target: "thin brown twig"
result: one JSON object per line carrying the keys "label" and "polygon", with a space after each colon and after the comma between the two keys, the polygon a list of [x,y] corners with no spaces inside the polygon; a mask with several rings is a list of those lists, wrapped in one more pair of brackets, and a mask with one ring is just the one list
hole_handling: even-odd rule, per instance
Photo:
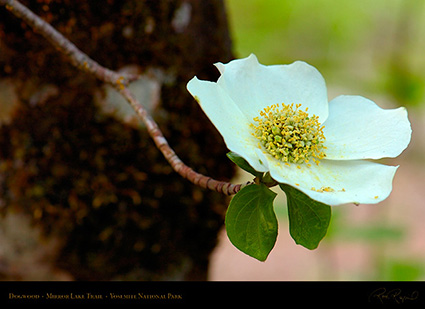
{"label": "thin brown twig", "polygon": [[124,97],[144,123],[148,131],[156,146],[162,153],[174,170],[186,179],[203,188],[219,192],[228,195],[236,194],[243,187],[250,183],[240,184],[234,184],[223,181],[219,181],[196,172],[188,166],[181,160],[170,146],[157,124],[143,106],[135,97],[127,87],[129,83],[137,78],[137,76],[120,74],[104,67],[92,59],[80,50],[71,42],[49,24],[43,20],[26,7],[16,0],[0,0],[0,5],[4,6],[17,17],[23,20],[32,28],[34,32],[39,33],[68,58],[72,65],[83,71],[90,73],[100,80],[113,86]]}

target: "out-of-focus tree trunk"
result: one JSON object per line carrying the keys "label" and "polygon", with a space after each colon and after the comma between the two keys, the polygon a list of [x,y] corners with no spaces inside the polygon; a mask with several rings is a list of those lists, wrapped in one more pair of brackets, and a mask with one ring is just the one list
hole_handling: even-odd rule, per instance
{"label": "out-of-focus tree trunk", "polygon": [[[2,279],[149,280],[206,280],[210,252],[215,248],[218,233],[223,223],[226,197],[198,188],[174,173],[142,127],[137,124],[127,106],[119,104],[118,96],[93,78],[71,66],[51,45],[4,9],[0,8],[0,207],[3,217],[0,232],[0,275]],[[233,165],[225,158],[226,149],[221,138],[184,87],[195,74],[200,78],[214,80],[218,75],[212,63],[229,61],[232,56],[224,4],[218,0],[159,1],[117,0],[100,1],[72,0],[27,0],[22,2],[61,32],[88,55],[101,64],[112,69],[136,70],[144,75],[132,87],[152,114],[177,154],[193,169],[218,179],[229,180],[234,174]]]}

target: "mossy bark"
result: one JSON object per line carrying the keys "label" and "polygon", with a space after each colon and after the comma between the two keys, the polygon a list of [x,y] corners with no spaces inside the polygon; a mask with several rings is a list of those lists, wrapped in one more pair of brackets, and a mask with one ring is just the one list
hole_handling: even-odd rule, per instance
{"label": "mossy bark", "polygon": [[[0,128],[0,202],[3,215],[14,211],[31,218],[32,224],[42,230],[45,239],[54,238],[59,241],[52,263],[76,280],[206,280],[209,256],[216,244],[227,202],[226,197],[197,187],[183,179],[172,170],[143,128],[127,124],[106,113],[94,102],[105,99],[106,94],[100,82],[73,67],[47,42],[4,9],[0,7],[0,81],[6,81],[17,102]],[[225,155],[226,149],[222,139],[186,90],[186,82],[195,75],[203,79],[215,80],[218,75],[212,64],[218,61],[228,62],[232,57],[224,3],[217,0],[164,1],[110,0],[104,2],[79,0],[28,0],[22,2],[61,32],[88,55],[101,64],[115,70],[130,65],[137,66],[143,72],[154,71],[168,77],[160,80],[159,100],[151,106],[154,117],[177,154],[195,170],[221,180],[230,180],[234,173],[233,166]],[[14,278],[3,270],[3,278]]]}

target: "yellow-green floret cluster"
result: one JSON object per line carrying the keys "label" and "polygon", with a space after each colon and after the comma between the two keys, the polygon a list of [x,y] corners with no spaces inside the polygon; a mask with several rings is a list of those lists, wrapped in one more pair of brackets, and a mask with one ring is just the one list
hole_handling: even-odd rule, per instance
{"label": "yellow-green floret cluster", "polygon": [[287,164],[292,163],[300,164],[305,163],[309,166],[310,159],[318,165],[320,160],[325,157],[324,149],[327,149],[323,145],[325,138],[323,132],[324,125],[322,126],[315,115],[309,116],[307,107],[304,112],[299,109],[302,104],[296,104],[294,109],[294,103],[289,105],[281,104],[282,108],[278,104],[274,104],[265,108],[260,112],[260,116],[253,119],[257,124],[251,124],[254,130],[253,135],[260,140],[259,146],[266,149],[271,155]]}

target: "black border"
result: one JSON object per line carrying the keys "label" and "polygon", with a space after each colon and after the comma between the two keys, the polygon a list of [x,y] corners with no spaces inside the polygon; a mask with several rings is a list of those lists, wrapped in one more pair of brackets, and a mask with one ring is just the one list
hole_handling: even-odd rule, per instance
{"label": "black border", "polygon": [[0,304],[13,305],[22,304],[35,305],[86,304],[151,304],[186,305],[191,304],[226,305],[248,305],[259,304],[270,305],[272,301],[276,306],[297,305],[327,305],[331,304],[344,305],[411,305],[416,306],[425,305],[425,282],[387,282],[383,281],[371,282],[230,282],[123,282],[116,281],[110,282],[20,282],[2,281],[0,285]]}

